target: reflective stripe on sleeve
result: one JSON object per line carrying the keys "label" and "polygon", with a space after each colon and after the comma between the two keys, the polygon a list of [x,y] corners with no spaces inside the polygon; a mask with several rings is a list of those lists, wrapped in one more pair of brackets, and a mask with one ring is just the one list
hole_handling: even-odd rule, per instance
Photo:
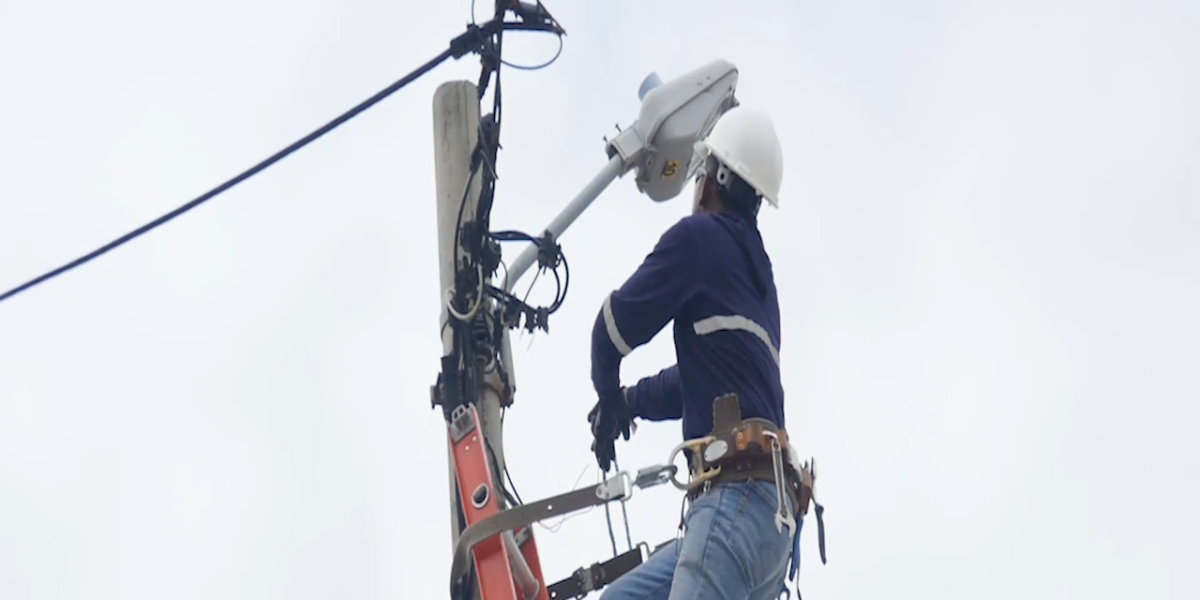
{"label": "reflective stripe on sleeve", "polygon": [[632,352],[632,348],[625,342],[618,329],[611,308],[611,293],[604,298],[603,307],[603,315],[607,332],[612,343],[622,356],[626,356]]}

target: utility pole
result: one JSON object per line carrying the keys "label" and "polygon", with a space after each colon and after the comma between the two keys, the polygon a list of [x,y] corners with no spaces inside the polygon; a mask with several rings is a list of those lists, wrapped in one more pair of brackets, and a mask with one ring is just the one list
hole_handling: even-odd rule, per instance
{"label": "utility pole", "polygon": [[[480,111],[477,86],[469,81],[452,81],[441,84],[434,93],[433,107],[435,178],[436,182],[441,316],[439,323],[443,346],[443,357],[453,353],[453,334],[447,305],[447,296],[455,285],[456,269],[455,258],[468,250],[463,244],[463,236],[459,236],[459,250],[454,247],[461,205],[463,223],[473,220],[478,205],[484,166],[474,177],[470,177],[470,160],[477,143],[480,127]],[[484,384],[478,389],[479,399],[477,406],[484,434],[500,473],[504,472],[503,438],[500,417],[501,398],[493,386]],[[447,446],[452,544],[456,542],[459,532],[456,481],[452,452]],[[469,178],[471,186],[463,193]]]}

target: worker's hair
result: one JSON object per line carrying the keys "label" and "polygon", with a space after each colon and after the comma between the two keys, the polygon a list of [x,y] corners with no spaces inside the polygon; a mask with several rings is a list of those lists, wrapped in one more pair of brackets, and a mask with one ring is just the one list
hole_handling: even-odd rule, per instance
{"label": "worker's hair", "polygon": [[717,159],[710,155],[705,162],[705,170],[708,175],[713,178],[719,199],[723,207],[729,211],[739,215],[756,225],[756,220],[762,199],[748,183],[730,170],[726,169],[728,176],[728,181],[723,184],[717,181],[717,175],[720,165]]}

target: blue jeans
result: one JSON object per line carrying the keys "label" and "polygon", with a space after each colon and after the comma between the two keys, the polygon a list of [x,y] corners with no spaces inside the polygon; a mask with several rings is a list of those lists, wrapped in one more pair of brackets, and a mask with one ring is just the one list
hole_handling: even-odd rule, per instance
{"label": "blue jeans", "polygon": [[786,528],[781,532],[776,529],[774,518],[777,509],[776,490],[772,482],[748,481],[716,485],[693,501],[686,515],[684,536],[659,549],[640,566],[621,577],[603,591],[600,600],[768,600],[778,598],[783,591],[794,540]]}

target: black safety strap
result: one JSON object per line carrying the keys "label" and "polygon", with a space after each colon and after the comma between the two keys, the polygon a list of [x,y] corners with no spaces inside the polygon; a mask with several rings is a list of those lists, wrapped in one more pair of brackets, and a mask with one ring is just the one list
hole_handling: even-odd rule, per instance
{"label": "black safety strap", "polygon": [[643,560],[640,546],[602,563],[597,563],[588,568],[581,568],[575,571],[572,576],[551,585],[547,589],[550,600],[577,599],[582,598],[591,592],[597,591],[612,583],[622,576],[642,564]]}
{"label": "black safety strap", "polygon": [[819,553],[823,564],[826,564],[825,530],[825,526],[823,518],[824,509],[823,505],[817,503],[814,498],[815,511],[818,528],[818,535]]}

